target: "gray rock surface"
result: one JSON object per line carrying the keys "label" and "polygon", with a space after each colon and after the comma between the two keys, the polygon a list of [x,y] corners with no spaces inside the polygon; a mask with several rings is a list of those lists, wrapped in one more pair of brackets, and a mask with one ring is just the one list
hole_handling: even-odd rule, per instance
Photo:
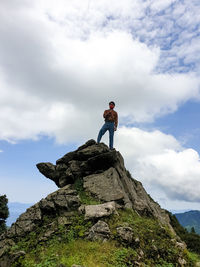
{"label": "gray rock surface", "polygon": [[112,214],[116,213],[116,208],[114,200],[113,202],[108,202],[103,204],[93,205],[89,205],[85,206],[85,218],[86,220],[100,218],[110,216]]}
{"label": "gray rock surface", "polygon": [[117,160],[116,153],[118,153],[114,150],[112,151],[104,144],[98,144],[93,140],[89,140],[86,144],[78,148],[76,151],[70,152],[62,157],[62,158],[56,161],[56,166],[49,162],[45,163],[39,163],[36,165],[40,172],[46,177],[54,181],[58,187],[62,187],[68,184],[74,183],[76,179],[96,172],[103,171],[107,169],[115,164]]}
{"label": "gray rock surface", "polygon": [[17,219],[16,223],[13,224],[7,232],[6,236],[10,238],[15,237],[19,237],[24,236],[28,233],[34,230],[34,228],[42,222],[44,216],[48,214],[54,215],[61,216],[63,212],[69,212],[77,209],[80,205],[80,201],[79,197],[74,189],[71,189],[71,185],[68,185],[47,196],[47,197],[31,207]]}
{"label": "gray rock surface", "polygon": [[181,249],[181,250],[185,250],[187,247],[185,243],[183,242],[176,242],[175,245],[177,247]]}
{"label": "gray rock surface", "polygon": [[98,240],[105,241],[109,239],[111,231],[110,233],[110,230],[108,224],[101,220],[100,220],[94,225],[93,225],[89,231],[89,235],[88,233],[87,239],[91,240],[92,241],[96,241]]}
{"label": "gray rock surface", "polygon": [[8,249],[15,244],[13,240],[8,238],[7,239],[3,238],[5,239],[0,240],[0,259]]}
{"label": "gray rock surface", "polygon": [[185,261],[186,260],[180,257],[178,260],[178,264],[179,263],[181,267],[186,266],[187,262]]}
{"label": "gray rock surface", "polygon": [[127,227],[123,226],[124,227],[118,227],[117,230],[118,236],[124,241],[128,243],[132,243],[133,239],[133,231],[131,227]]}
{"label": "gray rock surface", "polygon": [[115,168],[112,167],[107,170],[103,172],[98,174],[94,174],[84,177],[84,182],[83,186],[86,191],[88,191],[99,199],[105,201],[121,200],[125,198],[124,193],[119,183],[119,176]]}
{"label": "gray rock surface", "polygon": [[9,267],[14,265],[12,264],[15,264],[17,259],[22,256],[22,257],[26,255],[27,254],[23,251],[17,251],[19,252],[10,253],[10,255],[9,256],[3,255],[3,257],[0,257],[0,267]]}

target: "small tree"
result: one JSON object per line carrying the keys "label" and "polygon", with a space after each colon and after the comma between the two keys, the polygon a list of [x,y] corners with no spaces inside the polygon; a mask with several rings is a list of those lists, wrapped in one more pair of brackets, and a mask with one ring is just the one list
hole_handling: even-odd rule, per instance
{"label": "small tree", "polygon": [[196,233],[194,227],[191,228],[191,233]]}
{"label": "small tree", "polygon": [[9,214],[8,206],[7,203],[8,205],[8,200],[6,196],[7,195],[1,195],[0,198],[0,234],[2,234],[6,229],[6,219],[8,218]]}

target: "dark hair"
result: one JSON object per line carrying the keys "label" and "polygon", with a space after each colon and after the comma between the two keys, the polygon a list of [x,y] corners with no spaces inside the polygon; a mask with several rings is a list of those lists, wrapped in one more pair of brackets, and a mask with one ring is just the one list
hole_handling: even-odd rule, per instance
{"label": "dark hair", "polygon": [[110,104],[108,105],[113,104],[115,107],[115,103],[112,101],[108,103]]}

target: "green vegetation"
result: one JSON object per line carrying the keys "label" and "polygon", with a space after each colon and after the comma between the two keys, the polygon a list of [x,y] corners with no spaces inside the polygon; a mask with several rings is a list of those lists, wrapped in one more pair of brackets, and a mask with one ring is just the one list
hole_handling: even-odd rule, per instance
{"label": "green vegetation", "polygon": [[9,214],[9,212],[7,204],[8,204],[8,200],[6,196],[7,195],[1,195],[0,198],[0,236],[6,229],[6,219],[8,218]]}
{"label": "green vegetation", "polygon": [[[121,267],[134,266],[136,261],[141,262],[143,267],[176,267],[180,253],[179,248],[175,247],[173,240],[174,236],[168,227],[160,226],[156,219],[142,216],[140,216],[131,209],[125,209],[123,210],[118,210],[118,214],[115,214],[103,219],[108,224],[111,231],[111,238],[108,242],[90,241],[85,238],[89,229],[94,225],[96,221],[88,221],[84,220],[84,216],[75,211],[69,218],[69,223],[58,224],[59,218],[53,218],[49,215],[44,217],[42,225],[33,232],[17,242],[12,248],[12,252],[25,251],[26,255],[17,259],[12,267],[22,266],[27,267],[58,267],[62,265],[69,267],[75,264],[91,267]],[[79,193],[82,204],[99,204],[100,202],[85,192],[81,180],[77,180],[74,186]],[[122,226],[127,226],[132,228],[135,242],[129,244],[121,239],[117,233],[117,228]],[[182,256],[187,260],[187,266],[195,266],[195,262],[199,261],[198,255],[194,253],[190,253],[186,250]],[[171,219],[176,228],[177,233],[185,234],[185,229],[172,217]],[[44,240],[44,235],[53,229],[53,233],[48,236]]]}
{"label": "green vegetation", "polygon": [[176,232],[180,237],[187,245],[187,248],[191,251],[200,255],[200,235],[199,235],[194,232],[190,232],[190,233],[184,228],[180,224],[178,221],[178,220],[174,214],[173,216],[170,212],[169,214],[171,222],[171,224],[175,230]]}
{"label": "green vegetation", "polygon": [[[142,250],[144,254],[143,257],[143,261],[146,266],[170,266],[174,266],[173,263],[178,261],[179,253],[178,248],[176,248],[172,242],[173,236],[171,232],[167,227],[160,227],[158,221],[152,218],[138,216],[133,210],[126,209],[119,211],[119,216],[115,215],[105,221],[107,221],[112,232],[116,239],[118,239],[116,231],[116,227],[129,225],[133,229],[134,239],[139,238],[139,244],[135,243],[133,247],[138,253]],[[123,246],[126,246],[125,242]]]}
{"label": "green vegetation", "polygon": [[195,263],[198,263],[196,262],[200,263],[200,255],[192,252],[188,252],[188,254],[189,262],[193,263],[195,266]]}
{"label": "green vegetation", "polygon": [[60,264],[64,264],[66,266],[70,266],[74,264],[77,264],[92,267],[101,267],[105,266],[112,267],[124,267],[132,265],[127,265],[128,261],[127,260],[131,257],[135,257],[136,253],[132,250],[127,248],[118,247],[114,241],[105,243],[99,242],[95,242],[84,240],[79,239],[65,243],[61,243],[50,242],[44,247],[37,248],[37,251],[29,253],[24,259],[20,259],[18,264],[25,267],[42,267],[46,266],[50,267],[56,267]]}
{"label": "green vegetation", "polygon": [[[137,259],[137,252],[133,249],[120,246],[114,241],[106,242],[105,243],[99,242],[95,242],[84,240],[79,239],[68,242],[57,242],[53,239],[44,246],[39,246],[17,262],[13,266],[17,266],[32,267],[57,267],[61,264],[70,267],[74,264],[84,265],[90,267],[121,267],[134,266],[134,260]],[[169,263],[161,258],[159,264],[155,263],[151,260],[144,262],[143,265],[145,267],[153,266],[158,267],[173,267],[177,264]],[[190,254],[191,259],[195,262],[199,260],[198,256],[194,254]],[[188,266],[193,266],[192,261]]]}
{"label": "green vegetation", "polygon": [[[132,210],[127,209],[125,210],[119,210],[119,215],[115,214],[103,220],[108,223],[111,230],[111,239],[107,242],[94,242],[84,239],[86,233],[95,222],[85,221],[83,215],[76,214],[71,218],[72,224],[67,226],[65,225],[60,225],[55,233],[47,241],[39,241],[40,237],[43,236],[46,230],[45,225],[41,228],[36,229],[36,231],[17,243],[12,249],[12,253],[21,250],[26,251],[26,256],[21,258],[12,266],[37,267],[58,267],[60,263],[70,267],[73,263],[91,267],[105,266],[112,267],[119,267],[134,266],[134,262],[139,260],[143,262],[143,266],[170,267],[177,266],[173,263],[177,262],[179,253],[178,249],[174,247],[171,240],[173,236],[167,227],[160,227],[156,219],[141,217]],[[133,228],[134,239],[139,238],[139,243],[136,242],[130,245],[122,241],[117,234],[116,228],[120,226],[126,226],[128,225]],[[185,256],[192,263],[187,266],[193,266],[194,254],[188,255],[186,251]],[[46,216],[45,221],[46,226],[48,226],[48,218]]]}
{"label": "green vegetation", "polygon": [[[60,225],[58,229],[54,235],[46,241],[38,241],[44,233],[46,229],[45,227],[36,229],[36,230],[21,240],[12,248],[12,252],[16,252],[22,250],[26,252],[26,256],[18,259],[13,265],[13,267],[19,266],[30,267],[50,267],[59,266],[60,263],[70,267],[74,263],[92,267],[102,266],[112,266],[119,267],[128,266],[127,263],[135,258],[137,254],[133,249],[124,247],[114,240],[105,243],[99,242],[93,242],[83,239],[86,233],[93,224],[89,221],[85,221],[83,216],[76,213],[71,219],[72,223],[70,226]],[[50,218],[46,217],[44,220],[47,227],[50,222]]]}
{"label": "green vegetation", "polygon": [[90,227],[91,229],[92,223],[89,221],[85,221],[83,215],[78,214],[78,212],[74,212],[74,215],[70,217],[70,225],[63,225],[65,224],[58,225],[57,222],[57,218],[54,218],[54,222],[52,224],[52,217],[47,216],[43,218],[43,227],[39,227],[33,232],[32,232],[24,238],[19,240],[16,246],[12,247],[13,252],[21,250],[28,252],[36,249],[39,244],[39,247],[46,245],[46,240],[41,237],[44,237],[45,233],[52,229],[54,232],[51,238],[49,239],[52,244],[54,243],[56,244],[62,242],[67,242],[67,243],[75,240],[84,236],[86,231],[88,231]]}

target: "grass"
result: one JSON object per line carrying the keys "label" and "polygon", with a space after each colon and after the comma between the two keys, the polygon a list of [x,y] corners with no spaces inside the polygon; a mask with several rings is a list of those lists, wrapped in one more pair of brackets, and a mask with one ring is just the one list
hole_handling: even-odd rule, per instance
{"label": "grass", "polygon": [[[139,243],[140,250],[141,248],[144,253],[144,257],[143,262],[149,266],[156,266],[157,263],[159,267],[160,266],[170,266],[177,262],[179,256],[179,250],[174,245],[171,240],[174,237],[168,227],[160,227],[158,221],[152,218],[138,216],[134,211],[130,209],[125,210],[119,210],[119,216],[115,215],[110,218],[106,220],[110,228],[113,235],[116,239],[120,239],[117,235],[116,228],[120,226],[126,225],[128,224],[133,230],[133,234],[134,238],[139,238],[140,242]],[[137,249],[138,244],[133,244],[133,248]],[[125,242],[123,246],[126,246]],[[120,242],[123,243],[121,239]]]}
{"label": "grass", "polygon": [[[132,248],[128,248],[121,246],[120,247],[116,241],[104,242],[106,243],[99,242],[95,242],[79,239],[68,242],[49,242],[44,246],[38,246],[36,250],[29,253],[15,265],[12,266],[20,266],[18,264],[23,267],[58,267],[61,263],[68,267],[70,267],[74,264],[81,265],[89,267],[121,267],[134,266],[134,262],[137,258],[137,251]],[[145,260],[145,258],[142,266],[148,267],[152,266],[159,267],[174,267],[178,264],[173,263],[160,259],[160,263],[156,263],[153,261]],[[194,264],[200,257],[192,253],[190,256],[193,260],[193,264],[191,263],[186,266],[194,266]]]}
{"label": "grass", "polygon": [[[56,267],[60,264],[64,264],[68,267],[74,264],[87,266],[90,267],[120,267],[131,266],[133,259],[135,259],[137,254],[133,249],[121,247],[114,241],[102,243],[103,242],[94,242],[86,240],[77,239],[69,242],[62,243],[60,242],[52,244],[51,242],[44,247],[38,247],[37,250],[27,254],[23,260],[22,258],[19,262],[21,266],[28,267],[46,267],[44,266],[52,267]],[[130,265],[127,265],[128,261]]]}
{"label": "grass", "polygon": [[[27,266],[40,267],[57,267],[61,264],[71,267],[71,265],[76,264],[92,267],[104,266],[107,267],[119,267],[134,266],[134,262],[138,259],[139,251],[142,250],[144,254],[142,257],[143,266],[170,267],[177,266],[173,264],[177,261],[178,249],[172,246],[170,233],[167,228],[163,228],[159,226],[157,221],[151,218],[140,217],[133,211],[128,209],[126,210],[119,210],[119,215],[113,215],[103,220],[109,224],[111,232],[112,239],[107,242],[92,242],[83,238],[86,232],[93,224],[89,221],[84,221],[84,215],[75,214],[71,221],[73,221],[72,225],[67,227],[61,225],[58,230],[48,241],[38,243],[38,237],[43,230],[39,228],[37,233],[32,233],[23,240],[18,242],[17,246],[13,247],[13,251],[17,251],[22,250],[26,251],[26,256],[20,259],[18,263],[14,264],[13,267],[19,266],[29,267]],[[121,240],[117,235],[116,228],[128,224],[133,230],[134,238],[138,237],[140,241],[139,247],[133,244],[129,246]],[[153,245],[157,247],[156,252],[153,248]],[[189,258],[194,257],[192,253]],[[161,258],[157,258],[159,254]]]}
{"label": "grass", "polygon": [[188,252],[188,257],[191,264],[199,263],[200,265],[200,255],[193,252],[188,251],[190,252]]}

